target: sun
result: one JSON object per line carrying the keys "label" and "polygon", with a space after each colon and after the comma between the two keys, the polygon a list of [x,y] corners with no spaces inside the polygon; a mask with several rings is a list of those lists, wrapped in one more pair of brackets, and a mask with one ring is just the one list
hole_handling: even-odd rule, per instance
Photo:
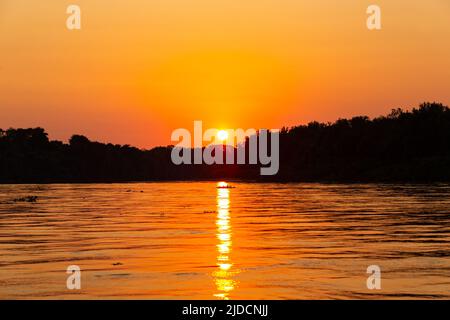
{"label": "sun", "polygon": [[220,141],[224,141],[228,139],[228,132],[224,130],[219,130],[217,133],[217,137]]}

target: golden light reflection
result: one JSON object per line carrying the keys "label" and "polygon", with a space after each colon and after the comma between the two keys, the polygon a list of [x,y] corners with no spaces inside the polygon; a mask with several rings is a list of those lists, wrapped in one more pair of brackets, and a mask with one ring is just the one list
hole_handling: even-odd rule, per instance
{"label": "golden light reflection", "polygon": [[230,204],[230,189],[226,188],[228,186],[226,182],[218,182],[217,197],[217,217],[216,222],[217,232],[216,236],[218,240],[217,249],[218,254],[216,264],[218,266],[213,275],[215,280],[216,287],[218,292],[214,296],[218,298],[228,300],[230,292],[234,289],[236,284],[233,278],[234,273],[232,270],[233,265],[230,256],[232,249],[232,233],[230,211],[229,212]]}
{"label": "golden light reflection", "polygon": [[[217,184],[217,188],[226,188],[228,187],[228,183],[223,181],[222,181],[218,183]],[[226,200],[229,200],[227,197]]]}

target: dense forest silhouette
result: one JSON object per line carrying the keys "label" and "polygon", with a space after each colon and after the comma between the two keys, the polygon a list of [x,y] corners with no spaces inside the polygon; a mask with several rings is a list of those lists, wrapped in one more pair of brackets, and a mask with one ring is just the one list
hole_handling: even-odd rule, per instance
{"label": "dense forest silhouette", "polygon": [[94,142],[81,135],[73,135],[68,144],[57,141],[50,141],[44,129],[38,128],[0,130],[0,183],[85,182],[107,182],[175,180],[224,179],[235,179],[287,181],[362,181],[398,181],[427,182],[450,181],[450,108],[439,103],[425,103],[409,111],[394,109],[389,115],[371,119],[365,116],[360,116],[349,119],[340,119],[333,123],[312,122],[308,124],[289,128],[283,128],[280,133],[280,169],[276,176],[260,176],[259,165],[174,165],[171,160],[171,151],[174,146],[158,147],[148,150],[143,150],[127,145],[117,145]]}

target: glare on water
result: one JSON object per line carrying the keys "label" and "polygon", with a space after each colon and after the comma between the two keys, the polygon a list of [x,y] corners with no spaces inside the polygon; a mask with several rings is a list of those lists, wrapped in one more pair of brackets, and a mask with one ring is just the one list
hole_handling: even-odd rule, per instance
{"label": "glare on water", "polygon": [[231,257],[230,259],[232,248],[232,240],[231,219],[229,210],[230,206],[230,190],[224,187],[227,187],[226,183],[219,183],[217,191],[217,218],[216,222],[217,228],[217,236],[218,240],[217,249],[218,252],[217,259],[218,270],[215,270],[214,275],[215,280],[218,292],[213,296],[223,299],[229,299],[229,294],[234,288],[234,284]]}

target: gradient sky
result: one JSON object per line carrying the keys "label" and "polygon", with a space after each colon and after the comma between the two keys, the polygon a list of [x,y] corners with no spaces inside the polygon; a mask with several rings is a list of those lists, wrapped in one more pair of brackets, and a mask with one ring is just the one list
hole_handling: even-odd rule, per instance
{"label": "gradient sky", "polygon": [[[194,120],[204,120],[204,127],[229,128],[277,128],[305,123],[312,120],[328,121],[358,115],[378,116],[395,107],[413,107],[424,101],[450,102],[450,1],[446,0],[317,0],[313,1],[293,0],[130,0],[114,1],[100,0],[68,1],[0,0],[0,128],[41,126],[46,129],[52,139],[66,140],[74,133],[83,134],[93,140],[147,147],[170,144],[170,133],[177,128],[192,128]],[[366,27],[366,8],[374,2],[382,8],[382,31],[369,31]],[[82,28],[79,32],[66,30],[66,9],[69,4],[78,4],[82,11]]]}

